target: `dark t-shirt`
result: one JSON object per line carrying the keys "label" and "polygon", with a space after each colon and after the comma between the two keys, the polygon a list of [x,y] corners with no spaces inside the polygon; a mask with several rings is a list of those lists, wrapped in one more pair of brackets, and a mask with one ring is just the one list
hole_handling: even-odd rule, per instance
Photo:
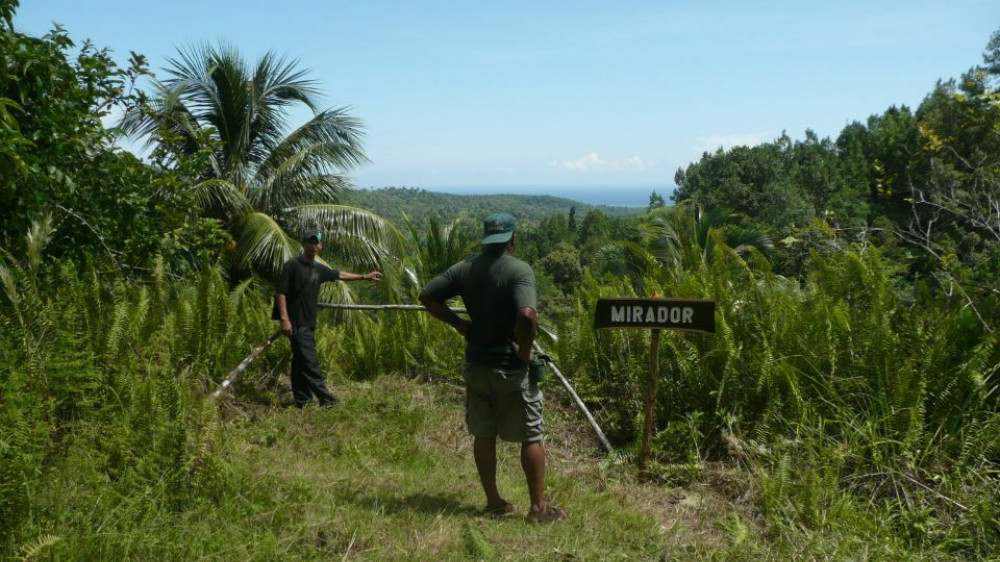
{"label": "dark t-shirt", "polygon": [[461,296],[472,322],[472,327],[467,334],[466,359],[472,362],[503,368],[514,368],[522,365],[511,343],[513,339],[518,310],[523,307],[537,308],[534,275],[529,265],[506,252],[477,254],[454,265],[445,272],[431,281],[424,289],[431,297],[442,303],[456,296]]}
{"label": "dark t-shirt", "polygon": [[316,326],[319,290],[322,283],[339,279],[339,272],[315,261],[308,263],[300,255],[286,262],[283,267],[278,282],[276,293],[285,295],[289,318],[293,326],[305,326],[312,327]]}

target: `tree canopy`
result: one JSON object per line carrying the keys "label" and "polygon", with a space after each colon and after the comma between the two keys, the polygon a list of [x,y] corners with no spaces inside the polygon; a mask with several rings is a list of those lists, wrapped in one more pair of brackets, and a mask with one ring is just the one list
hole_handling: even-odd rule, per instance
{"label": "tree canopy", "polygon": [[[386,257],[401,255],[401,237],[393,226],[373,213],[339,203],[342,193],[351,186],[346,173],[367,162],[362,146],[362,123],[344,108],[319,109],[318,87],[298,66],[298,62],[266,53],[252,65],[232,45],[204,46],[182,49],[177,58],[169,60],[168,79],[155,82],[152,95],[126,115],[122,124],[127,132],[145,137],[167,166],[201,156],[203,161],[195,175],[192,190],[203,213],[222,222],[236,239],[235,266],[274,276],[282,263],[296,253],[302,233],[322,228],[340,260],[358,266],[373,266]],[[288,130],[289,109],[300,104],[314,113],[305,123]]]}

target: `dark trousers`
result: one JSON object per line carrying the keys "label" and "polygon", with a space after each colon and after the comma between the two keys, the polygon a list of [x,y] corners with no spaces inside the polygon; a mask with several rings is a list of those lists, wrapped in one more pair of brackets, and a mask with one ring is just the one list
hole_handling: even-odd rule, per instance
{"label": "dark trousers", "polygon": [[291,339],[292,356],[291,381],[294,401],[296,406],[301,408],[315,395],[320,405],[331,405],[338,402],[338,398],[326,387],[323,375],[321,371],[315,345],[315,327],[299,326],[294,329]]}

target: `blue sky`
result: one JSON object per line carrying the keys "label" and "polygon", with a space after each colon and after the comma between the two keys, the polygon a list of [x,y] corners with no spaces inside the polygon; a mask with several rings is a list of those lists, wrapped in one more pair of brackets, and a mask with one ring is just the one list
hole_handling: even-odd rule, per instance
{"label": "blue sky", "polygon": [[270,49],[301,61],[327,93],[328,106],[347,106],[366,123],[366,149],[373,163],[350,174],[359,187],[405,186],[429,188],[535,188],[555,194],[570,187],[654,186],[669,192],[676,169],[698,159],[703,151],[772,140],[783,132],[800,139],[807,128],[834,138],[845,125],[898,104],[916,107],[939,79],[954,78],[978,62],[991,33],[1000,26],[1000,0],[679,1],[441,1],[437,2],[204,0],[145,1],[99,0],[22,0],[14,22],[19,31],[41,35],[59,21],[78,43],[87,38],[112,49],[122,63],[130,50],[147,55],[155,72],[182,46],[223,40],[254,57]]}

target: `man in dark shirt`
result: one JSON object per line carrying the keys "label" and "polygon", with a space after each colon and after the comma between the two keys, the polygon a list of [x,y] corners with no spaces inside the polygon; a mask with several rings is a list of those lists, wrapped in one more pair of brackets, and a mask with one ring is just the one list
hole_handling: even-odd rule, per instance
{"label": "man in dark shirt", "polygon": [[276,293],[276,302],[282,332],[290,338],[292,350],[291,382],[295,406],[302,409],[315,395],[320,405],[328,407],[337,403],[338,399],[326,386],[315,348],[315,335],[319,290],[322,283],[330,281],[381,280],[381,272],[373,271],[362,275],[334,270],[315,260],[323,247],[321,231],[308,232],[302,242],[302,254],[286,262],[279,277]]}
{"label": "man in dark shirt", "polygon": [[[528,376],[528,365],[532,359],[532,348],[537,329],[535,279],[529,265],[513,256],[516,247],[515,220],[508,213],[498,213],[485,218],[482,252],[454,265],[423,288],[418,298],[432,315],[450,325],[467,339],[463,375],[466,385],[466,424],[474,439],[473,451],[479,477],[487,498],[486,513],[506,516],[516,509],[498,493],[496,479],[496,438],[521,443],[521,463],[527,479],[531,504],[528,521],[545,522],[566,518],[564,511],[547,503],[544,484],[545,453],[542,441],[542,394],[535,381]],[[461,296],[471,319],[466,320],[456,315],[444,302],[456,296]]]}

